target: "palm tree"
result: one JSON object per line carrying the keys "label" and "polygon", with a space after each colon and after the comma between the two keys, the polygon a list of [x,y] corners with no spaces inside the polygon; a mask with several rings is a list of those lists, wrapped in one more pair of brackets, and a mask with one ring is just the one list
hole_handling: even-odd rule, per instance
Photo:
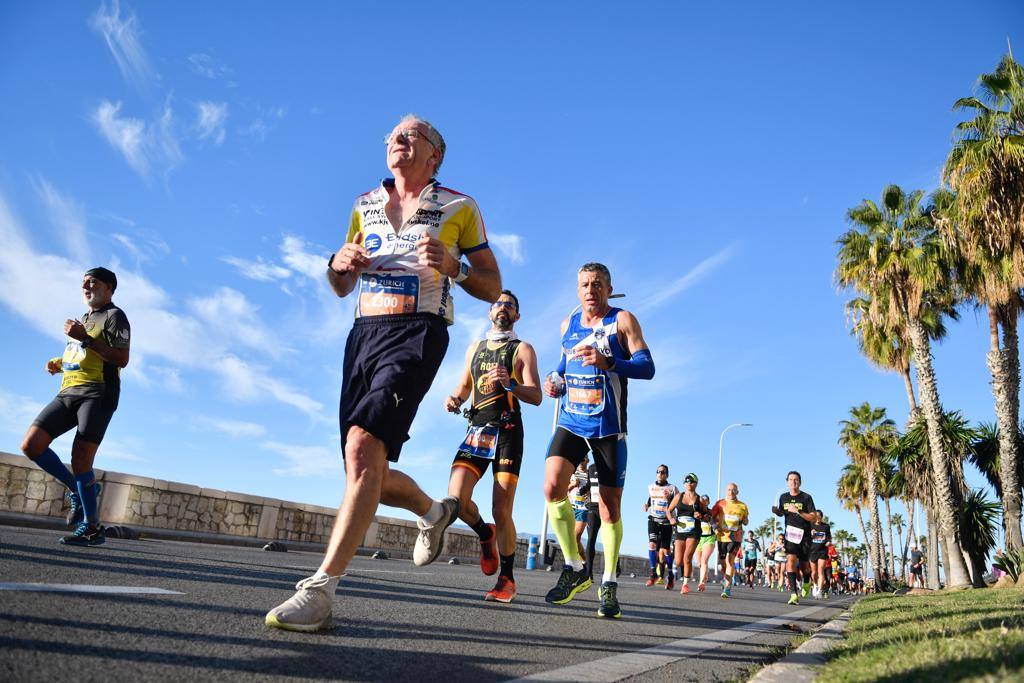
{"label": "palm tree", "polygon": [[862,536],[867,544],[871,538],[868,533],[861,511],[867,497],[867,489],[866,478],[861,467],[853,463],[849,463],[843,467],[842,473],[838,481],[836,494],[838,499],[846,510],[855,512],[861,529]]}
{"label": "palm tree", "polygon": [[[996,423],[978,423],[975,429],[977,437],[967,455],[967,459],[976,467],[993,489],[997,498],[1002,499],[1003,493],[1001,477],[1000,442],[1000,431]],[[1024,481],[1024,459],[1019,459],[1017,463],[1018,481]],[[1024,432],[1018,429],[1018,439],[1024,441]]]}
{"label": "palm tree", "polygon": [[886,521],[888,533],[889,560],[888,567],[890,578],[895,576],[894,566],[896,551],[896,547],[893,543],[893,518],[890,501],[897,495],[898,485],[895,479],[895,470],[890,452],[893,443],[897,441],[899,435],[897,434],[889,442],[888,446],[882,455],[878,475],[878,493],[885,505],[886,515]]}
{"label": "palm tree", "polygon": [[839,444],[844,447],[852,462],[860,468],[864,477],[872,532],[871,541],[868,545],[871,554],[871,562],[878,574],[886,567],[886,557],[878,509],[879,481],[879,472],[886,454],[898,435],[895,424],[892,420],[887,418],[885,408],[874,408],[866,402],[850,409],[850,419],[841,421]]}
{"label": "palm tree", "polygon": [[931,207],[922,207],[923,192],[917,191],[907,194],[899,186],[891,185],[884,189],[880,205],[868,199],[848,211],[848,218],[854,227],[840,237],[836,279],[841,286],[854,288],[873,299],[869,315],[875,322],[905,325],[912,348],[922,410],[928,427],[936,516],[945,544],[950,550],[947,560],[947,576],[950,587],[970,586],[970,576],[963,556],[956,514],[957,504],[950,486],[950,456],[941,440],[941,402],[933,366],[927,329],[922,320],[923,305],[933,294],[949,290],[951,269],[948,256],[935,228]]}
{"label": "palm tree", "polygon": [[984,587],[985,583],[982,577],[986,570],[986,560],[988,555],[996,546],[996,529],[1001,509],[999,503],[987,499],[982,489],[974,489],[966,497],[960,511],[964,529],[963,537],[965,550],[970,556],[975,584]]}
{"label": "palm tree", "polygon": [[978,82],[978,97],[960,98],[953,109],[968,112],[973,117],[956,125],[956,140],[943,169],[944,178],[956,195],[945,220],[939,222],[945,237],[963,259],[960,284],[974,302],[987,308],[991,343],[987,361],[991,375],[997,420],[1000,428],[1001,479],[1005,488],[1003,521],[1007,548],[1024,547],[1021,526],[1022,499],[1018,466],[1022,453],[1022,440],[1018,437],[1020,377],[1017,323],[1022,307],[1021,290],[1024,286],[1024,69],[1008,53],[992,73],[982,75]]}
{"label": "palm tree", "polygon": [[902,533],[905,526],[905,521],[903,517],[899,512],[891,516],[891,524],[896,530],[899,542],[901,560],[900,575],[901,579],[906,583],[906,549],[903,543]]}

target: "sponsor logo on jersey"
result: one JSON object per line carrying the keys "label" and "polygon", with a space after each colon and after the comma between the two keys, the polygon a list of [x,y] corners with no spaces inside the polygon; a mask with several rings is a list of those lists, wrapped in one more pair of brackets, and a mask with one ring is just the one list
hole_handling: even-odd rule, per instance
{"label": "sponsor logo on jersey", "polygon": [[380,236],[375,234],[371,234],[364,239],[364,246],[370,254],[374,253],[382,246],[382,240]]}

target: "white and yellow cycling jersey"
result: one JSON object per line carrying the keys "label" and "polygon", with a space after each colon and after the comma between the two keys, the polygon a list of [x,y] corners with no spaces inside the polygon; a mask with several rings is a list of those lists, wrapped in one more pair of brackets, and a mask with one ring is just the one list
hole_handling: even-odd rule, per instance
{"label": "white and yellow cycling jersey", "polygon": [[346,241],[352,242],[358,233],[362,233],[361,243],[368,253],[371,264],[360,276],[355,317],[417,313],[429,313],[441,316],[450,325],[454,320],[451,278],[432,268],[420,265],[415,245],[426,234],[440,240],[454,258],[488,247],[486,231],[478,208],[473,198],[432,182],[422,191],[416,211],[396,230],[388,218],[385,209],[394,180],[386,179],[375,189],[357,198],[353,208]]}

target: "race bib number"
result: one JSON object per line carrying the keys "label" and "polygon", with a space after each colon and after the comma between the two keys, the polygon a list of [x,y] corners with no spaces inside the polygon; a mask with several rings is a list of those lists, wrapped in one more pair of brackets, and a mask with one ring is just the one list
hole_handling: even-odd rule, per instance
{"label": "race bib number", "polygon": [[370,316],[415,313],[417,309],[419,284],[419,278],[415,275],[400,276],[371,274],[363,273],[360,280],[359,311],[360,316]]}
{"label": "race bib number", "polygon": [[787,541],[791,543],[798,544],[802,542],[804,535],[804,529],[788,525],[787,524],[785,536]]}
{"label": "race bib number", "polygon": [[724,517],[725,527],[729,530],[734,531],[739,529],[741,525],[742,517],[738,515],[730,514],[725,514]]}
{"label": "race bib number", "polygon": [[484,425],[470,427],[464,440],[458,450],[464,454],[489,460],[494,460],[500,431],[498,427]]}
{"label": "race bib number", "polygon": [[667,518],[668,501],[661,499],[653,499],[649,509],[651,517],[661,520]]}
{"label": "race bib number", "polygon": [[825,543],[826,539],[826,533],[823,531],[812,531],[812,542],[816,544],[821,544]]}
{"label": "race bib number", "polygon": [[566,374],[565,378],[566,384],[566,410],[571,413],[588,416],[597,415],[602,411],[604,402],[605,377],[601,375],[580,375]]}
{"label": "race bib number", "polygon": [[676,527],[678,532],[685,534],[693,531],[696,525],[696,520],[694,517],[686,516],[682,516],[677,519],[677,523]]}
{"label": "race bib number", "polygon": [[68,342],[65,348],[62,359],[62,370],[65,372],[81,371],[81,362],[85,359],[87,351],[81,346],[81,342],[74,340]]}

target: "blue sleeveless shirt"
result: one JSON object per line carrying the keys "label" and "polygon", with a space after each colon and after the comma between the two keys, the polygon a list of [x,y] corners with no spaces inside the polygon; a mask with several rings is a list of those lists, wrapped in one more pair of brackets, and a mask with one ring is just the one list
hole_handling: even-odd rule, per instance
{"label": "blue sleeveless shirt", "polygon": [[598,325],[591,328],[581,326],[582,311],[573,314],[562,338],[562,352],[565,356],[565,392],[560,399],[560,408],[557,425],[581,437],[596,438],[626,433],[627,378],[621,377],[614,371],[605,371],[593,366],[584,367],[576,355],[576,350],[588,346],[594,347],[606,357],[626,360],[631,357],[618,340],[616,316],[621,309],[611,308]]}

